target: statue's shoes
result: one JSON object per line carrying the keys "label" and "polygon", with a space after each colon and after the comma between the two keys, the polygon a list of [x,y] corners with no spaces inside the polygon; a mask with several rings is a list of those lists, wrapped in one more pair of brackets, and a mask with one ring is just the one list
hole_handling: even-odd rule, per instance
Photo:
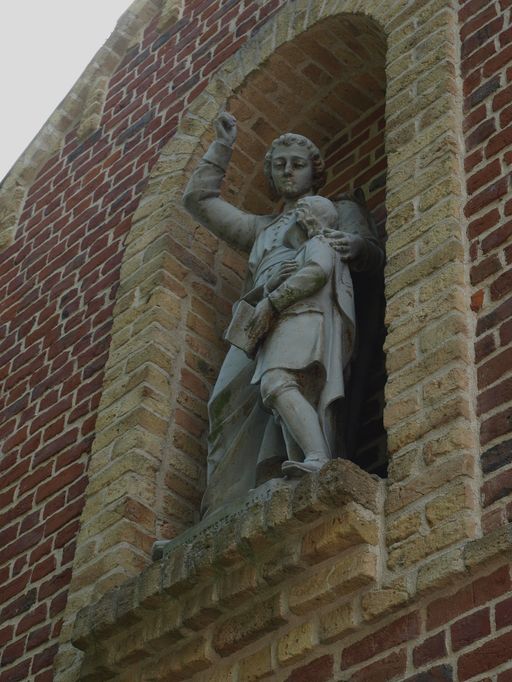
{"label": "statue's shoes", "polygon": [[314,473],[320,471],[329,460],[324,458],[312,457],[308,458],[301,462],[288,460],[283,463],[281,468],[283,473],[288,477],[297,478],[309,473]]}

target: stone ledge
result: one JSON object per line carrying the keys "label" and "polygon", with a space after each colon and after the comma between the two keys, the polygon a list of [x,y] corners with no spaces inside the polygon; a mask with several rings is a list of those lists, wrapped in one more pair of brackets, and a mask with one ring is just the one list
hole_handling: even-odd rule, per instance
{"label": "stone ledge", "polygon": [[[253,492],[245,502],[224,508],[176,539],[158,548],[163,556],[140,575],[105,595],[100,601],[80,611],[74,624],[73,643],[86,652],[81,680],[135,679],[142,669],[156,679],[184,679],[227,658],[270,633],[285,638],[298,627],[308,627],[313,613],[325,621],[331,604],[341,599],[342,621],[318,635],[325,644],[342,637],[360,622],[372,622],[400,610],[435,589],[441,589],[492,561],[512,555],[512,523],[483,538],[460,544],[432,560],[408,576],[380,583],[383,550],[377,546],[382,533],[382,514],[376,514],[381,496],[378,482],[349,462],[338,460],[329,464],[322,472],[297,482],[273,481]],[[345,611],[352,613],[359,602],[362,615],[346,624]],[[166,649],[165,663],[160,653]]]}
{"label": "stone ledge", "polygon": [[[206,518],[174,540],[155,542],[152,559],[157,560],[175,553],[180,547],[187,546],[189,554],[195,554],[200,547],[204,548],[206,537],[212,554],[209,560],[228,564],[240,555],[260,548],[260,543],[266,544],[275,542],[275,535],[314,521],[327,512],[335,510],[352,501],[374,513],[378,511],[377,491],[379,484],[377,478],[369,475],[347,460],[336,459],[323,468],[320,474],[307,476],[297,481],[289,481],[285,479],[274,479],[252,491],[244,500],[227,505]],[[232,542],[240,547],[235,551]]]}
{"label": "stone ledge", "polygon": [[447,588],[461,580],[479,572],[483,567],[504,559],[512,561],[512,522],[482,537],[471,540],[466,540],[447,548],[432,559],[411,566],[399,577],[395,578],[392,570],[386,577],[387,582],[382,588],[374,587],[362,597],[363,612],[366,620],[398,611],[405,605],[432,593]]}
{"label": "stone ledge", "polygon": [[503,557],[508,559],[512,558],[512,522],[499,528],[487,535],[469,542],[464,546],[463,556],[465,567],[470,572],[479,567],[484,563]]}
{"label": "stone ledge", "polygon": [[465,576],[471,575],[481,569],[484,564],[489,564],[500,559],[512,559],[512,522],[497,529],[485,536],[463,543],[444,552],[434,559],[420,567],[417,578],[416,591],[417,595],[423,595],[448,586]]}
{"label": "stone ledge", "polygon": [[[83,674],[93,680],[100,669],[103,675],[124,673],[143,659],[149,666],[164,641],[169,649],[187,647],[200,634],[213,648],[217,658],[243,647],[255,636],[260,636],[268,625],[260,613],[261,624],[253,621],[266,604],[280,603],[279,609],[269,608],[269,622],[285,625],[294,613],[304,614],[319,604],[329,603],[334,596],[353,594],[376,582],[379,558],[375,547],[379,537],[380,482],[347,460],[333,460],[318,474],[307,476],[298,481],[274,480],[255,490],[241,505],[233,504],[219,511],[176,539],[156,547],[162,557],[136,577],[106,594],[98,602],[80,610],[74,623],[73,644],[86,652]],[[240,635],[242,621],[246,630]]]}
{"label": "stone ledge", "polygon": [[158,547],[162,556],[137,577],[104,595],[100,601],[80,611],[74,624],[73,643],[85,652],[81,680],[136,679],[142,669],[156,680],[170,679],[183,680],[236,654],[253,642],[269,635],[285,638],[298,627],[308,627],[314,613],[318,622],[331,618],[329,608],[336,602],[336,623],[319,632],[320,642],[327,643],[341,638],[359,624],[370,623],[397,612],[436,589],[442,589],[494,561],[512,556],[512,523],[486,536],[459,544],[399,578],[382,574],[384,550],[378,543],[383,536],[382,484],[350,462],[336,459],[319,473],[294,482],[276,479],[257,489],[243,502],[218,511],[181,536]]}

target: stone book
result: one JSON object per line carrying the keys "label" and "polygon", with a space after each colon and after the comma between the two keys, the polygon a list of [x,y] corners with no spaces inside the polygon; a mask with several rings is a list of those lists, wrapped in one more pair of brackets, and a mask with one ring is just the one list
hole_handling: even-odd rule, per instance
{"label": "stone book", "polygon": [[242,299],[235,304],[232,319],[223,337],[230,343],[244,351],[251,359],[255,355],[260,339],[251,333],[255,312],[255,308],[246,301]]}

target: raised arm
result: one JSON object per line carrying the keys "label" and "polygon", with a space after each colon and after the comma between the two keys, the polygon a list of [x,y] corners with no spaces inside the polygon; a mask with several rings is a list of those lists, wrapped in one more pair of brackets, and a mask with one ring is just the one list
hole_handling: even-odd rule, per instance
{"label": "raised arm", "polygon": [[215,124],[217,138],[211,145],[193,173],[185,190],[183,202],[186,209],[197,221],[216,235],[233,246],[249,252],[256,236],[256,226],[257,216],[246,213],[237,208],[220,198],[220,189],[232,152],[232,146],[236,138],[236,119],[225,112],[218,117]]}

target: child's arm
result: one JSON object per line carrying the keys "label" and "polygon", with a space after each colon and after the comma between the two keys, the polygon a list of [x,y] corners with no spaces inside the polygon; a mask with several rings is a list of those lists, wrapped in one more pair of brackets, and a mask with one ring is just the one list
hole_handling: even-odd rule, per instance
{"label": "child's arm", "polygon": [[266,296],[273,291],[298,269],[298,263],[294,260],[288,260],[282,262],[266,283],[264,287],[264,295]]}
{"label": "child's arm", "polygon": [[334,252],[321,237],[315,237],[307,241],[304,247],[304,263],[280,285],[267,296],[274,309],[280,312],[297,302],[312,295],[326,284],[334,266]]}
{"label": "child's arm", "polygon": [[263,338],[269,331],[277,319],[280,313],[290,306],[311,295],[323,287],[327,281],[334,267],[334,252],[323,239],[317,237],[307,242],[304,247],[304,263],[292,274],[274,290],[264,297],[256,306],[250,334],[255,338]]}

